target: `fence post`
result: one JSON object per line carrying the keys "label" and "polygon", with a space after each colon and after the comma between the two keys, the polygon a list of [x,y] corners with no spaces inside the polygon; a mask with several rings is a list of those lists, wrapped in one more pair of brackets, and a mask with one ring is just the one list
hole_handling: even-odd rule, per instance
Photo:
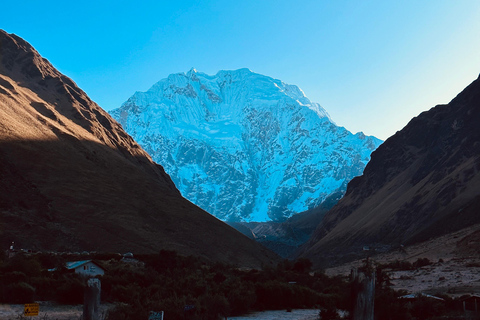
{"label": "fence post", "polygon": [[374,308],[375,286],[375,269],[367,267],[365,271],[359,271],[356,269],[352,269],[351,274],[352,284],[353,316],[353,320],[374,320]]}
{"label": "fence post", "polygon": [[83,320],[99,320],[99,311],[101,291],[101,284],[100,279],[96,278],[91,278],[87,280],[87,286],[85,287],[84,296]]}

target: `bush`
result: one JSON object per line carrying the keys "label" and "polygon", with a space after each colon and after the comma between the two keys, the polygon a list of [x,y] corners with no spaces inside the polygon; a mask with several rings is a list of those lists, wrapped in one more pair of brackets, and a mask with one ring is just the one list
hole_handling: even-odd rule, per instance
{"label": "bush", "polygon": [[57,289],[57,294],[56,301],[61,304],[82,304],[84,296],[84,288],[85,286],[81,280],[77,278],[66,278],[64,283],[60,285]]}
{"label": "bush", "polygon": [[435,316],[445,314],[445,306],[441,302],[425,297],[419,296],[414,302],[412,306],[411,313],[413,317],[420,320],[429,319]]}
{"label": "bush", "polygon": [[256,297],[257,295],[256,307],[261,310],[264,309],[271,310],[275,310],[292,307],[292,302],[293,292],[292,288],[288,283],[284,283],[277,281],[269,281],[269,282],[257,284],[256,289]]}
{"label": "bush", "polygon": [[22,282],[26,282],[27,281],[27,277],[23,272],[17,271],[11,271],[13,272],[8,272],[4,274],[1,278],[2,279],[4,284],[8,285],[10,284]]}
{"label": "bush", "polygon": [[427,258],[419,258],[413,263],[413,267],[416,268],[418,268],[432,264],[431,263],[431,261]]}
{"label": "bush", "polygon": [[5,302],[8,303],[21,304],[26,303],[30,303],[34,301],[35,292],[35,288],[28,284],[24,282],[16,283],[7,286],[6,289]]}
{"label": "bush", "polygon": [[238,315],[246,313],[250,311],[255,302],[257,298],[255,292],[255,288],[253,284],[248,282],[234,281],[235,282],[225,284],[222,289],[231,307],[230,311],[230,315]]}
{"label": "bush", "polygon": [[117,304],[114,308],[109,310],[107,315],[105,319],[108,320],[143,320],[148,319],[148,312],[140,308],[136,308],[126,304]]}
{"label": "bush", "polygon": [[394,261],[384,265],[381,265],[382,268],[389,268],[393,270],[400,271],[412,270],[413,268],[412,264],[411,263],[407,261],[402,261],[396,260]]}
{"label": "bush", "polygon": [[110,297],[114,300],[112,301],[127,303],[132,303],[136,300],[134,299],[139,299],[141,292],[146,290],[146,288],[142,288],[133,282],[132,284],[122,285],[114,285],[111,290]]}
{"label": "bush", "polygon": [[300,258],[294,263],[293,270],[300,273],[306,273],[310,272],[313,265],[312,262],[308,259],[304,258]]}
{"label": "bush", "polygon": [[[119,303],[117,307],[109,313],[108,319],[147,319],[149,310],[163,311],[168,319],[190,319],[201,320],[216,319],[218,315],[226,316],[243,314],[253,310],[307,308],[322,306],[331,304],[333,308],[342,309],[349,297],[349,286],[341,277],[330,278],[324,274],[309,275],[311,265],[310,260],[284,261],[276,268],[267,267],[263,270],[255,270],[243,271],[227,264],[206,262],[200,258],[181,256],[172,251],[162,251],[154,255],[134,255],[141,262],[133,264],[120,261],[118,256],[104,254],[110,260],[106,265],[108,272],[102,278],[102,300]],[[82,304],[84,294],[84,284],[83,279],[60,268],[55,272],[48,272],[44,269],[62,265],[65,257],[45,254],[33,256],[21,255],[6,261],[0,267],[0,294],[4,297],[12,291],[11,299],[22,296],[22,302],[35,300],[54,300],[62,304]],[[185,310],[186,305],[196,307]]]}
{"label": "bush", "polygon": [[18,254],[11,258],[8,262],[6,266],[7,271],[16,271],[21,272],[28,276],[39,276],[41,273],[41,266],[39,262],[35,258],[27,256],[23,254]]}
{"label": "bush", "polygon": [[204,320],[217,320],[221,316],[223,317],[230,314],[230,305],[226,298],[221,295],[217,294],[212,296],[208,295],[201,296],[198,300],[199,303],[202,307],[200,311],[201,318]]}
{"label": "bush", "polygon": [[56,280],[50,277],[35,277],[29,279],[29,283],[36,289],[36,295],[37,299],[42,300],[49,300],[47,301],[55,300],[56,296],[55,293],[55,289],[61,284]]}
{"label": "bush", "polygon": [[319,316],[321,320],[335,320],[340,319],[338,314],[336,308],[332,307],[328,307],[326,308],[322,308],[320,312],[319,311]]}

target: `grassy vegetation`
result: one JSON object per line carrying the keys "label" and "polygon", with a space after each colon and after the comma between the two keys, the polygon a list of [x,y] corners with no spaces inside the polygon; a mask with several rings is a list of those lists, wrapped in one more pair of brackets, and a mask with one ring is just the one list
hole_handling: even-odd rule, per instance
{"label": "grassy vegetation", "polygon": [[[164,311],[167,319],[189,319],[202,320],[217,319],[221,316],[239,315],[251,311],[273,310],[278,309],[316,308],[321,309],[322,320],[338,319],[336,309],[352,310],[349,280],[338,277],[329,277],[322,273],[310,273],[311,264],[309,260],[284,261],[275,268],[266,268],[262,270],[242,270],[222,263],[209,263],[199,258],[180,256],[171,251],[163,251],[154,255],[136,255],[134,259],[123,260],[118,254],[101,254],[82,256],[43,254],[18,254],[12,258],[0,257],[0,303],[26,303],[45,300],[66,304],[83,304],[84,279],[61,268],[68,261],[93,259],[102,263],[107,270],[101,281],[103,302],[115,303],[116,307],[108,314],[108,319],[148,319],[149,311]],[[391,289],[389,276],[384,269],[413,268],[428,264],[428,261],[421,260],[410,265],[394,262],[388,265],[376,265],[375,319],[395,320],[421,319],[460,319],[461,302],[444,296],[444,302],[421,297],[409,302],[397,298],[407,292],[397,292]],[[46,269],[58,268],[53,272]]]}
{"label": "grassy vegetation", "polygon": [[[107,271],[101,280],[103,302],[117,303],[116,308],[110,312],[109,319],[148,319],[149,311],[164,311],[169,319],[216,319],[220,315],[224,316],[239,315],[250,311],[282,309],[313,308],[332,306],[345,309],[348,298],[348,284],[341,278],[330,278],[321,273],[310,274],[311,262],[303,258],[295,262],[284,261],[275,268],[266,268],[262,270],[241,270],[229,265],[218,263],[209,263],[199,258],[180,256],[171,251],[163,251],[154,255],[136,255],[134,260],[122,260],[121,256],[113,254],[78,256],[43,254],[19,254],[9,259],[3,259],[0,264],[0,303],[27,303],[36,300],[50,300],[65,304],[79,304],[83,302],[84,281],[78,276],[66,271],[62,266],[68,261],[91,259],[101,261]],[[53,272],[46,269],[58,268]]]}

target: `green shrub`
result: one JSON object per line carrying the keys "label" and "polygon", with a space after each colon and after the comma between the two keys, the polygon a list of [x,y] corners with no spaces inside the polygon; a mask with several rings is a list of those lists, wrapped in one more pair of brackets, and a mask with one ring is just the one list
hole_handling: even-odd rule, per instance
{"label": "green shrub", "polygon": [[324,309],[323,307],[319,313],[319,316],[321,320],[335,320],[340,319],[340,318],[335,307],[331,306],[325,308]]}
{"label": "green shrub", "polygon": [[416,268],[418,268],[432,264],[431,263],[431,261],[427,258],[419,258],[413,263],[413,267]]}
{"label": "green shrub", "polygon": [[26,303],[30,303],[34,301],[35,292],[35,288],[27,283],[23,282],[14,283],[7,286],[6,289],[5,302],[8,303],[21,304]]}
{"label": "green shrub", "polygon": [[445,314],[445,308],[443,303],[433,299],[421,296],[414,300],[411,310],[411,313],[414,318],[421,320],[429,319],[435,316],[439,316],[440,315]]}
{"label": "green shrub", "polygon": [[16,271],[21,272],[28,276],[39,276],[41,273],[41,265],[34,257],[30,257],[23,254],[17,254],[9,260],[6,266],[7,271]]}
{"label": "green shrub", "polygon": [[107,315],[105,319],[108,320],[143,320],[148,319],[148,311],[140,307],[138,308],[125,304],[117,304],[114,308],[109,310]]}
{"label": "green shrub", "polygon": [[255,292],[255,287],[252,283],[248,282],[242,282],[237,280],[232,282],[225,285],[222,289],[230,305],[230,315],[238,315],[246,313],[251,310],[254,304],[257,299]]}
{"label": "green shrub", "polygon": [[306,273],[310,272],[313,264],[312,263],[309,259],[303,258],[298,258],[300,259],[296,260],[294,264],[292,269],[297,272],[302,273]]}
{"label": "green shrub", "polygon": [[407,261],[402,261],[396,260],[394,261],[384,265],[381,265],[382,268],[389,268],[393,270],[402,271],[410,270],[414,269],[414,268],[411,263]]}
{"label": "green shrub", "polygon": [[216,294],[214,295],[206,295],[199,297],[198,302],[201,306],[200,312],[199,313],[202,320],[217,320],[221,316],[223,317],[230,314],[230,305],[226,298],[222,295]]}
{"label": "green shrub", "polygon": [[1,278],[3,281],[3,283],[7,285],[10,284],[22,282],[26,282],[27,281],[27,277],[25,274],[25,273],[18,271],[12,271],[4,274]]}
{"label": "green shrub", "polygon": [[[226,316],[243,314],[253,310],[276,309],[311,308],[328,303],[335,307],[340,308],[348,298],[349,290],[348,284],[340,277],[331,278],[322,273],[311,276],[309,272],[311,265],[310,260],[284,261],[275,268],[244,271],[229,265],[220,263],[208,263],[200,258],[181,256],[172,251],[163,251],[154,255],[134,255],[141,263],[126,263],[119,260],[119,256],[103,255],[110,260],[104,264],[108,271],[101,279],[102,300],[120,304],[109,313],[108,319],[147,319],[149,310],[164,311],[167,319],[190,319],[201,320],[215,319],[220,315]],[[6,296],[7,290],[17,290],[19,286],[28,294],[21,294],[29,300],[54,300],[62,304],[83,304],[84,288],[83,279],[62,269],[57,272],[47,272],[46,268],[63,265],[65,259],[72,260],[73,257],[49,255],[32,256],[22,255],[4,262],[0,267],[0,298]],[[185,311],[185,305],[195,305],[194,309]]]}
{"label": "green shrub", "polygon": [[56,295],[56,301],[61,304],[83,304],[84,290],[85,286],[81,280],[73,277],[64,279],[66,280],[57,288]]}
{"label": "green shrub", "polygon": [[42,300],[49,300],[47,301],[55,300],[56,297],[55,292],[56,288],[60,285],[59,281],[50,277],[44,277],[34,277],[29,279],[29,283],[36,288],[36,295],[37,299]]}

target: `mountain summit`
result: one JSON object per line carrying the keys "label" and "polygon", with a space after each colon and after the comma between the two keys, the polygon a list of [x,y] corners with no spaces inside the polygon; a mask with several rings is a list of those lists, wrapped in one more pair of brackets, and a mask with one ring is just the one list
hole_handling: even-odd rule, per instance
{"label": "mountain summit", "polygon": [[111,115],[121,123],[123,127],[168,173],[183,196],[220,219],[231,221],[281,221],[295,214],[321,204],[324,199],[335,192],[344,192],[348,181],[361,174],[372,153],[381,142],[378,138],[366,136],[362,133],[353,134],[333,122],[327,112],[319,104],[311,102],[299,87],[244,69],[220,72],[212,76],[192,69],[188,72],[173,74],[155,84],[146,92],[137,92],[119,108],[111,111]]}

